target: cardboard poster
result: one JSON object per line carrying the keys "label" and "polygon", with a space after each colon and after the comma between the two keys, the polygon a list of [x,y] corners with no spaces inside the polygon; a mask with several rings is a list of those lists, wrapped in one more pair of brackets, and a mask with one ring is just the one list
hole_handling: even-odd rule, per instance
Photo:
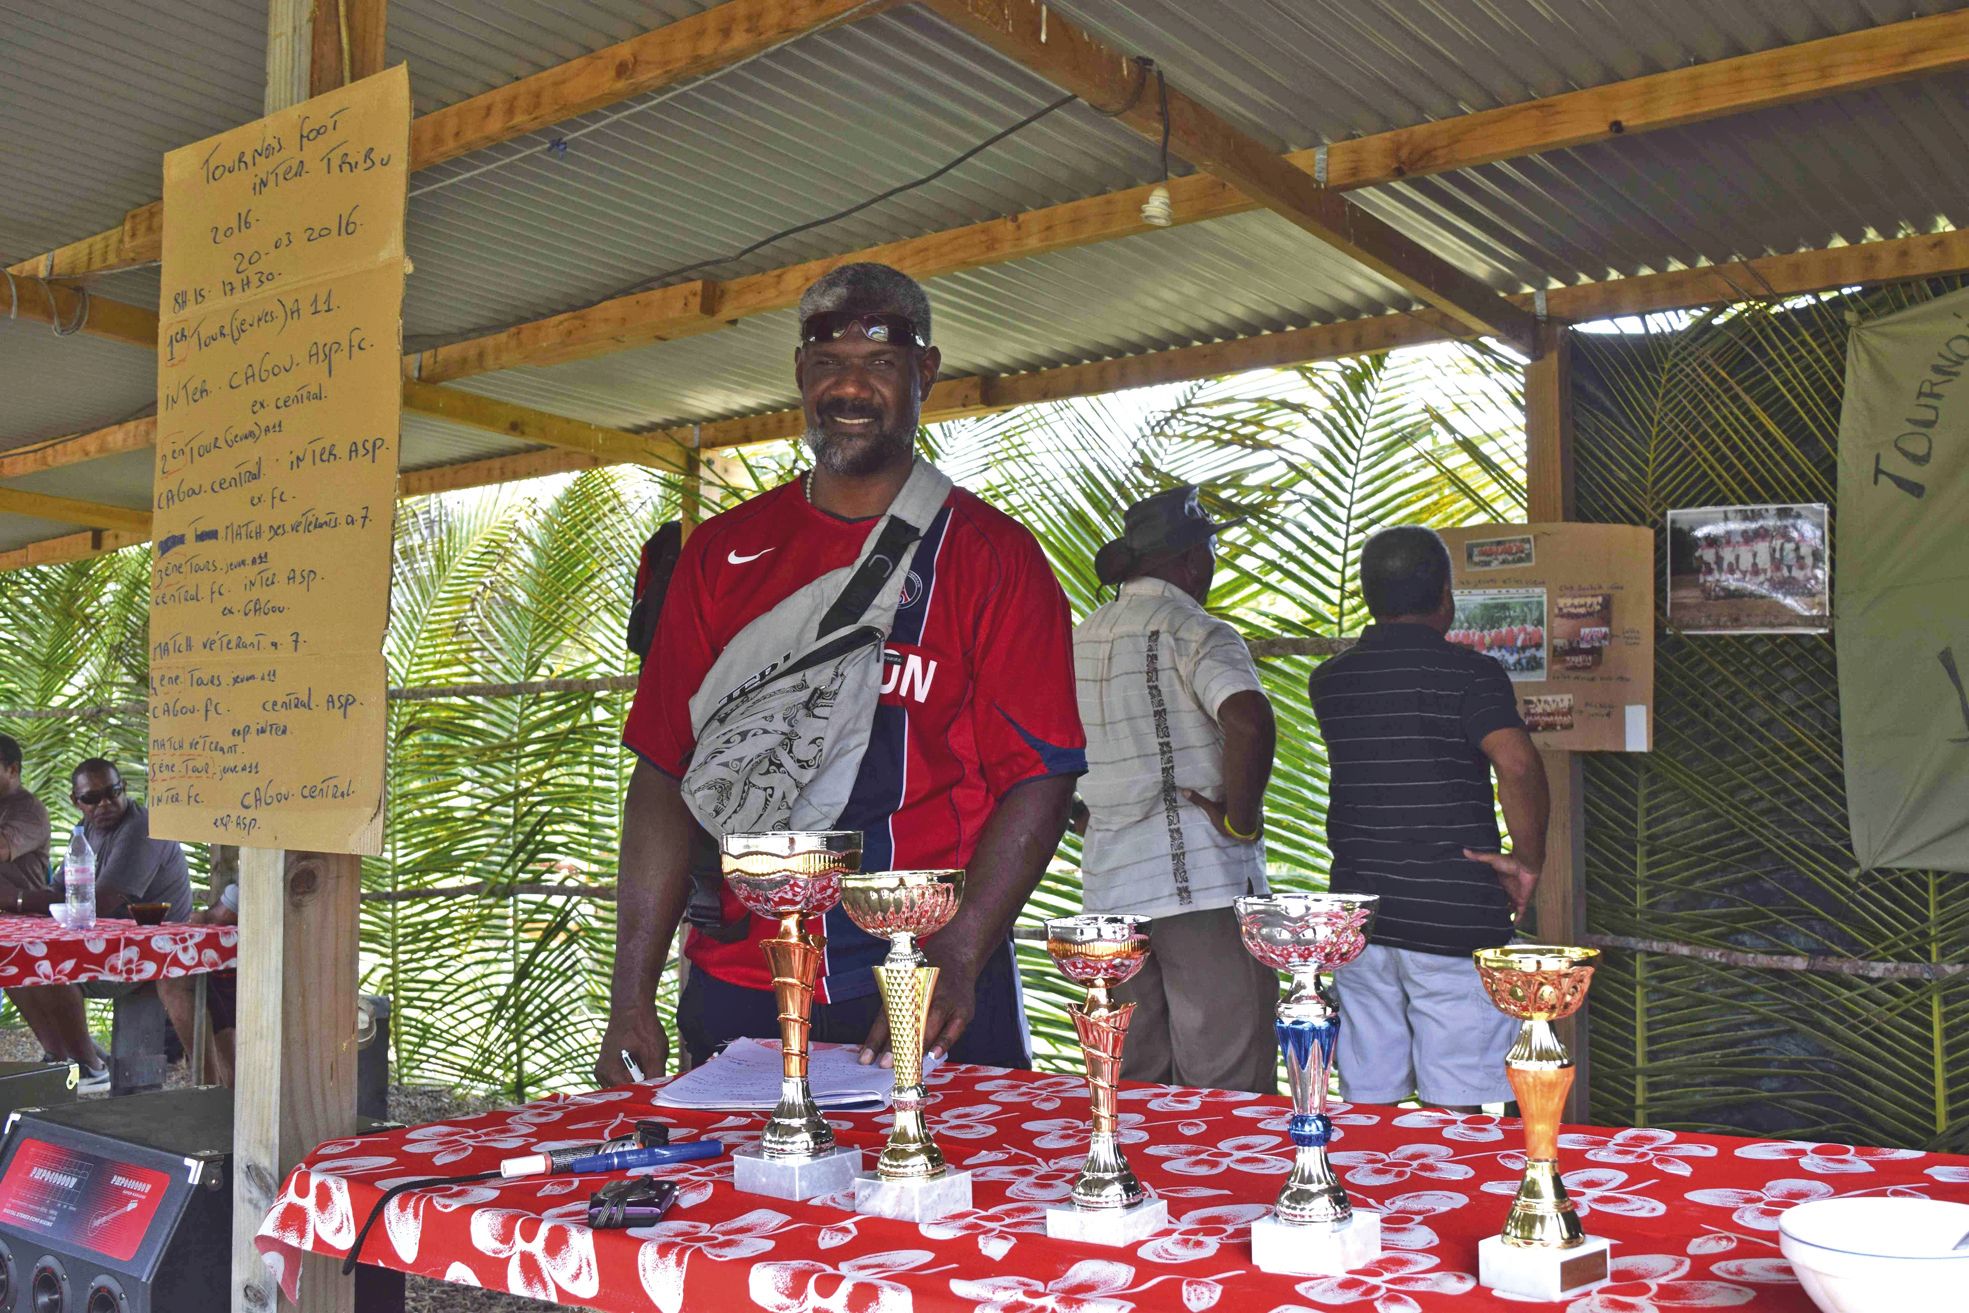
{"label": "cardboard poster", "polygon": [[1498,660],[1511,677],[1522,716],[1539,747],[1581,750],[1644,751],[1651,749],[1655,617],[1652,531],[1632,526],[1557,523],[1526,526],[1486,525],[1441,531],[1451,555],[1456,615],[1448,638]]}
{"label": "cardboard poster", "polygon": [[401,314],[410,99],[403,66],[167,155],[152,560],[149,801],[154,835],[186,841],[368,854],[381,851],[386,681],[382,645],[388,614],[400,418]]}

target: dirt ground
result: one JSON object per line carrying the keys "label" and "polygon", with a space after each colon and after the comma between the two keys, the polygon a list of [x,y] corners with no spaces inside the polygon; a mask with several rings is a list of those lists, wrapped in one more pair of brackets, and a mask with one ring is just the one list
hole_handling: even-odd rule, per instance
{"label": "dirt ground", "polygon": [[[511,1313],[552,1308],[557,1306],[496,1292],[476,1289],[413,1276],[407,1280],[406,1313]],[[390,1115],[393,1120],[413,1125],[484,1111],[499,1104],[440,1088],[393,1086],[390,1093]],[[25,1029],[0,1028],[0,1061],[33,1061],[40,1057],[40,1046]],[[187,1068],[181,1062],[167,1073],[167,1087],[177,1088],[187,1082]]]}
{"label": "dirt ground", "polygon": [[1670,621],[1674,627],[1685,631],[1706,629],[1745,630],[1799,630],[1824,626],[1826,618],[1803,615],[1784,602],[1770,598],[1744,597],[1709,600],[1703,597],[1699,581],[1695,576],[1675,576],[1671,578]]}

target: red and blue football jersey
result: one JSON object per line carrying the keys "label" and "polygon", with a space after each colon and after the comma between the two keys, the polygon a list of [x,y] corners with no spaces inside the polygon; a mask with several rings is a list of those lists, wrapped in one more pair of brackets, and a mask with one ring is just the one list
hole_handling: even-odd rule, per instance
{"label": "red and blue football jersey", "polygon": [[[883,687],[868,748],[839,827],[864,833],[864,870],[961,868],[966,865],[998,800],[1020,782],[1087,769],[1072,666],[1071,619],[1063,592],[1038,544],[1024,527],[967,491],[956,489],[927,529],[903,581],[899,608],[884,654]],[[688,702],[727,643],[744,627],[808,581],[856,561],[875,522],[843,520],[813,507],[796,480],[709,520],[689,537],[678,562],[624,733],[625,745],[671,776],[682,777],[694,744]],[[863,933],[837,908],[826,916],[827,952],[820,1001],[853,998],[874,992],[873,967],[887,944]],[[754,917],[750,938],[726,944],[692,932],[684,950],[694,965],[729,983],[767,990],[771,978],[758,943],[777,931],[774,922]],[[724,915],[735,921],[745,910],[727,890]]]}

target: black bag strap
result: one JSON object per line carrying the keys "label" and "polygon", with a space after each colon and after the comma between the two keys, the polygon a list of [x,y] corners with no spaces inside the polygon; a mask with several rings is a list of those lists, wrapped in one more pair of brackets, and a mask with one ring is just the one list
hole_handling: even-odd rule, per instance
{"label": "black bag strap", "polygon": [[908,547],[922,536],[922,531],[892,514],[882,528],[874,546],[819,623],[815,637],[821,637],[854,623],[864,615],[893,575]]}

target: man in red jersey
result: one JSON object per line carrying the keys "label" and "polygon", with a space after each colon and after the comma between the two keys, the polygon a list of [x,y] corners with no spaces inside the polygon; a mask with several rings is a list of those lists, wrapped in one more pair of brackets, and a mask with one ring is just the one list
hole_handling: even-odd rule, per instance
{"label": "man in red jersey", "polygon": [[[966,868],[964,899],[953,921],[922,944],[940,974],[925,1030],[926,1048],[964,1060],[1019,1068],[1031,1065],[1009,929],[1060,842],[1076,777],[1087,769],[1075,691],[1069,607],[1042,551],[1027,529],[960,488],[952,491],[916,546],[884,650],[883,687],[868,748],[837,827],[864,833],[863,870]],[[809,286],[800,304],[801,344],[794,354],[814,471],[711,519],[690,536],[676,565],[623,739],[639,758],[628,789],[619,866],[617,955],[598,1078],[609,1085],[629,1078],[625,1053],[648,1075],[665,1071],[670,1043],[652,1001],[691,892],[691,848],[706,846],[678,785],[696,745],[689,703],[721,652],[740,630],[816,577],[851,564],[911,473],[921,405],[939,371],[927,299],[916,282],[886,265],[847,264]],[[778,1037],[777,1008],[760,944],[777,926],[747,915],[728,890],[721,893],[723,929],[693,923],[683,949],[693,966],[678,1007],[679,1034],[697,1063],[732,1037]],[[863,1043],[863,1062],[886,1056],[887,1035],[872,971],[888,945],[858,930],[837,907],[826,919],[827,955],[813,1010],[812,1040]]]}

